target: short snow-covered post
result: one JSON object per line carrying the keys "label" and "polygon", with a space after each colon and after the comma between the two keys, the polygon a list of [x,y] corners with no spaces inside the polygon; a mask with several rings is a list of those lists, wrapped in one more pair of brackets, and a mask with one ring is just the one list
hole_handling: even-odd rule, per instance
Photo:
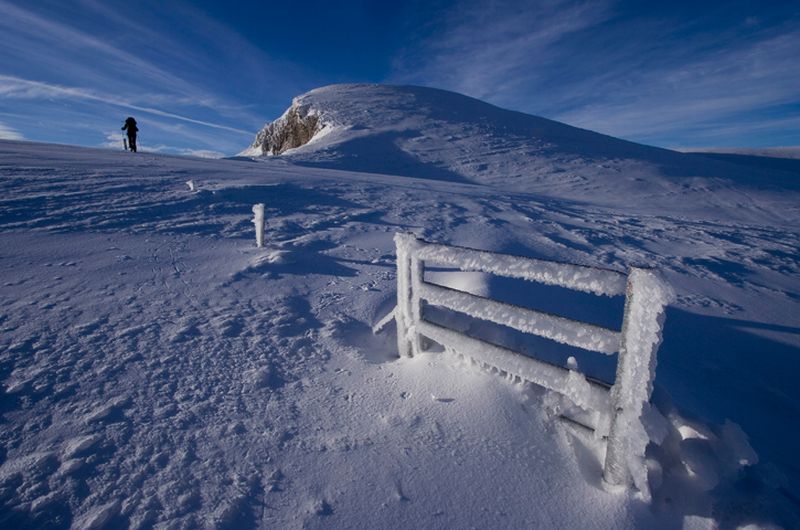
{"label": "short snow-covered post", "polygon": [[415,353],[419,352],[420,339],[416,331],[415,318],[419,316],[419,298],[412,293],[413,282],[420,280],[421,270],[421,263],[417,258],[412,259],[412,251],[418,240],[413,234],[403,233],[396,233],[394,239],[396,245],[397,263],[397,304],[395,312],[395,317],[397,328],[397,335],[398,351],[401,356],[410,357]]}
{"label": "short snow-covered post", "polygon": [[196,190],[196,186],[194,181],[193,180],[189,180],[185,182],[191,192],[195,192]]}
{"label": "short snow-covered post", "polygon": [[256,243],[259,248],[264,247],[264,210],[265,206],[262,202],[253,206],[252,210],[254,214],[253,222],[255,226],[256,236]]}
{"label": "short snow-covered post", "polygon": [[611,390],[612,415],[604,467],[604,480],[612,485],[646,484],[646,476],[632,476],[632,471],[640,475],[647,471],[640,466],[634,470],[629,464],[632,458],[643,458],[649,440],[641,421],[644,406],[649,400],[652,391],[656,365],[656,353],[659,348],[666,307],[672,299],[672,290],[653,273],[644,269],[632,268],[628,277],[625,307],[615,383]]}

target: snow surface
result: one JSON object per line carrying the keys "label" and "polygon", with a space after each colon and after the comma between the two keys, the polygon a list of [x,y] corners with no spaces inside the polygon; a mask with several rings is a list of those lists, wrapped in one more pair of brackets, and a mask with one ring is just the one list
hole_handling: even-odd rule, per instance
{"label": "snow surface", "polygon": [[[444,95],[417,113],[421,90],[360,87],[316,91],[341,110],[342,128],[285,156],[248,160],[205,160],[0,140],[0,304],[0,379],[2,387],[0,446],[0,526],[7,528],[126,527],[307,528],[703,528],[748,525],[798,527],[798,470],[794,427],[798,418],[798,224],[797,173],[765,170],[630,145],[639,158],[599,158],[614,142],[587,145],[566,126],[543,127],[539,143],[571,145],[571,155],[545,149],[527,159],[519,152],[522,116]],[[651,444],[646,452],[651,503],[634,490],[609,489],[601,482],[604,443],[558,419],[571,406],[549,392],[503,377],[443,351],[398,360],[393,325],[374,336],[370,328],[393,307],[397,295],[393,235],[408,230],[427,240],[616,270],[644,264],[661,271],[678,296],[667,312],[653,402],[642,411]],[[619,314],[619,297],[570,298],[553,287],[521,280],[503,280],[442,269],[425,280],[584,321],[587,314]],[[613,371],[613,357],[534,342],[542,356],[587,370]],[[421,146],[414,156],[381,159],[371,148],[383,146],[393,122],[416,132],[394,139]],[[256,249],[252,205],[265,203],[265,248]],[[448,178],[424,156],[447,161]],[[492,328],[491,338],[522,341]],[[367,162],[343,171],[357,153]],[[353,89],[362,95],[360,106],[346,98]],[[619,321],[595,321],[596,325],[619,329]],[[508,140],[504,143],[502,120],[508,118]]]}

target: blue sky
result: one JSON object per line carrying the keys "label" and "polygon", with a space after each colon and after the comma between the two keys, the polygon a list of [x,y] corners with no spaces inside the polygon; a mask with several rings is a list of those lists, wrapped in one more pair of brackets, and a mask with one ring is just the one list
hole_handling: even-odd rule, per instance
{"label": "blue sky", "polygon": [[234,154],[247,146],[262,125],[280,115],[296,94],[330,83],[365,82],[426,85],[457,91],[495,104],[639,142],[668,147],[763,147],[800,145],[800,1],[669,2],[548,0],[544,1],[281,2],[81,1],[0,1],[0,137],[118,148],[123,119],[130,114],[139,120],[141,146],[161,152],[212,156]]}

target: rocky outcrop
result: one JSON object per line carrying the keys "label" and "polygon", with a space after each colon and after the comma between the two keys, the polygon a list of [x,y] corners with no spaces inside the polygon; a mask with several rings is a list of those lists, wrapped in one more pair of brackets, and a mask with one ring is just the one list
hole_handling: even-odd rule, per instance
{"label": "rocky outcrop", "polygon": [[279,155],[287,150],[304,145],[309,142],[321,128],[321,122],[318,115],[307,105],[301,105],[293,104],[280,118],[268,124],[258,133],[252,146],[247,150],[249,154],[260,155]]}

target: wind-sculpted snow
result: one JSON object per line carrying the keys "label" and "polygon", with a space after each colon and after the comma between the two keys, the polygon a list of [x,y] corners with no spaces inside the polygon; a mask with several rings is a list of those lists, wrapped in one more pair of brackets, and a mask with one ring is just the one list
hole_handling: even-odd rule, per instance
{"label": "wind-sculpted snow", "polygon": [[[416,528],[449,527],[657,528],[762,525],[797,527],[795,441],[790,434],[798,414],[798,247],[797,191],[729,187],[708,192],[686,181],[654,208],[588,181],[570,197],[402,176],[331,170],[294,164],[283,155],[258,161],[202,160],[0,140],[0,384],[0,528],[135,528]],[[604,443],[557,420],[575,414],[574,403],[436,351],[400,361],[391,324],[377,337],[369,328],[394,306],[396,286],[393,234],[403,231],[438,242],[619,271],[645,264],[661,272],[677,294],[665,320],[653,402],[641,408],[646,428],[646,480],[653,499],[647,507],[635,491],[607,491],[601,481]],[[536,281],[513,279],[499,283],[445,269],[436,272],[443,286],[578,320],[618,298],[577,293],[598,302],[574,302]],[[553,361],[592,372],[594,359],[613,365],[614,356],[585,353],[547,339],[531,343],[482,321],[462,325]],[[264,202],[264,249],[256,249],[252,206]],[[574,377],[570,397],[584,404],[596,387]],[[585,279],[600,290],[609,288],[604,279]],[[624,178],[617,184],[636,190],[637,180]]]}
{"label": "wind-sculpted snow", "polygon": [[[532,115],[507,110],[455,93],[426,87],[365,85],[335,85],[319,88],[295,98],[285,114],[259,131],[253,145],[241,154],[246,156],[279,155],[296,163],[316,167],[406,176],[441,181],[466,182],[572,200],[589,194],[592,204],[618,205],[623,199],[638,212],[654,212],[666,201],[671,201],[670,212],[681,211],[683,195],[740,188],[767,188],[775,192],[772,201],[781,201],[780,189],[800,189],[800,166],[768,166],[776,159],[756,159],[760,165],[740,165],[718,157],[683,153],[633,143]],[[718,218],[730,216],[726,200],[706,195],[708,215]],[[308,138],[286,143],[285,138]],[[749,201],[753,198],[740,195],[740,200]],[[310,137],[302,131],[316,130]],[[687,207],[690,216],[698,213]]]}

